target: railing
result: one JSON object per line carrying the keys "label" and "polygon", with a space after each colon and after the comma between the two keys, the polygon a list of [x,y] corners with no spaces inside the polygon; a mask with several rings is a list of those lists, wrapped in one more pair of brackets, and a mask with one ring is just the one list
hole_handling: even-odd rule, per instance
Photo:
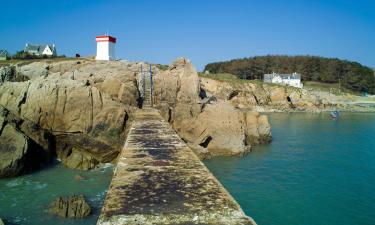
{"label": "railing", "polygon": [[152,67],[150,64],[149,69],[149,77],[146,76],[146,72],[144,70],[143,65],[141,65],[141,82],[143,90],[142,89],[143,97],[142,95],[143,101],[143,106],[148,105],[152,107],[153,105],[153,99],[154,89],[153,76]]}

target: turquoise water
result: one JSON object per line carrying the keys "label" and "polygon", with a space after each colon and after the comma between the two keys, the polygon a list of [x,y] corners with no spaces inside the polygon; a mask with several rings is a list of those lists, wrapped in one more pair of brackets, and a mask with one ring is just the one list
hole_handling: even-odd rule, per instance
{"label": "turquoise water", "polygon": [[[339,120],[331,120],[327,114],[306,114],[302,113],[288,114],[269,114],[274,139],[271,144],[254,147],[254,151],[245,157],[233,157],[217,158],[204,162],[209,168],[237,200],[247,214],[253,217],[259,225],[375,225],[375,114],[354,114],[344,113]],[[112,176],[113,167],[104,168],[92,171],[81,171],[68,169],[58,163],[48,168],[22,177],[7,179],[0,179],[0,217],[6,220],[7,224],[28,225],[95,225],[96,221]],[[62,219],[49,215],[47,211],[49,203],[59,195],[84,194],[93,208],[93,215],[86,219],[78,220]],[[78,175],[85,179],[80,180],[74,179]]]}
{"label": "turquoise water", "polygon": [[301,113],[287,114],[269,114],[274,141],[270,144],[255,147],[254,151],[245,157],[218,158],[204,162],[241,205],[246,214],[252,216],[259,225],[375,225],[375,114],[345,113],[337,120],[333,120],[326,114],[305,114]]}
{"label": "turquoise water", "polygon": [[[61,164],[55,163],[54,165],[34,173],[15,178],[5,179],[0,179],[0,218],[5,219],[6,224],[29,225],[81,225],[96,224],[103,201],[112,176],[113,170],[112,166],[91,171],[82,171],[65,168]],[[62,219],[49,215],[48,208],[50,202],[59,196],[67,196],[75,194],[84,194],[88,202],[92,207],[93,212],[91,216],[86,219],[72,220],[74,219]],[[77,175],[82,177],[77,180]]]}

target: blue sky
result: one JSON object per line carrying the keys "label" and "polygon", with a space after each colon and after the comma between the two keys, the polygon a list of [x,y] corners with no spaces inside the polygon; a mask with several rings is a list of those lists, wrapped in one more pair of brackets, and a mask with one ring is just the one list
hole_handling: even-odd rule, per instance
{"label": "blue sky", "polygon": [[6,49],[12,53],[22,49],[26,43],[55,43],[59,54],[72,55],[77,52],[83,55],[95,55],[96,47],[95,36],[108,32],[119,39],[116,48],[117,57],[134,61],[145,61],[157,63],[168,64],[176,57],[183,56],[191,59],[200,71],[209,62],[267,54],[312,55],[341,58],[356,61],[371,67],[375,67],[375,1],[367,0],[340,1],[334,0],[299,1],[267,0],[259,1],[247,0],[189,0],[185,1],[171,0],[101,0],[28,1],[14,0],[10,1],[0,0],[2,8],[0,15],[0,49]]}

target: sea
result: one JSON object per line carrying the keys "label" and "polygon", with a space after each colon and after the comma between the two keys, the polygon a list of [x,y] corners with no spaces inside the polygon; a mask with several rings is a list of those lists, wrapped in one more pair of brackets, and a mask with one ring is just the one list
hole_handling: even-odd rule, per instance
{"label": "sea", "polygon": [[315,114],[301,113],[274,113],[269,115],[273,139],[272,143],[254,147],[252,152],[244,157],[222,157],[205,161],[206,165],[238,202],[246,214],[250,216],[260,225],[375,225],[375,113],[342,113],[338,119],[332,119],[328,113]]}
{"label": "sea", "polygon": [[[342,113],[338,119],[332,119],[328,113],[315,114],[305,113],[273,113],[268,115],[272,129],[273,143],[253,147],[252,152],[242,157],[218,157],[203,162],[238,202],[246,214],[250,216],[260,225],[375,225],[375,113]],[[90,171],[71,170],[56,162],[48,168],[15,178],[0,179],[0,216],[7,224],[28,225],[63,225],[95,225],[113,174],[113,166],[108,166]],[[93,209],[93,215],[83,220],[61,219],[48,213],[48,208],[51,201],[59,196],[68,196],[74,194],[83,194]]]}

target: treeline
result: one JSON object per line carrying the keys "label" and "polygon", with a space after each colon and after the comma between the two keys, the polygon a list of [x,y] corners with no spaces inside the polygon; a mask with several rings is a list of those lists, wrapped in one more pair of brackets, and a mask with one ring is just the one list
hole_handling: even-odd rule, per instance
{"label": "treeline", "polygon": [[351,90],[361,92],[367,92],[371,94],[375,94],[375,78],[373,69],[362,65],[356,62],[352,62],[335,58],[328,58],[312,56],[260,56],[256,57],[230,60],[230,61],[211,63],[206,65],[204,70],[213,73],[230,73],[235,75],[242,79],[263,79],[264,74],[275,72],[278,73],[291,73],[296,72],[300,73],[302,77],[302,81],[315,81],[327,83],[337,83],[340,81],[343,86]]}

